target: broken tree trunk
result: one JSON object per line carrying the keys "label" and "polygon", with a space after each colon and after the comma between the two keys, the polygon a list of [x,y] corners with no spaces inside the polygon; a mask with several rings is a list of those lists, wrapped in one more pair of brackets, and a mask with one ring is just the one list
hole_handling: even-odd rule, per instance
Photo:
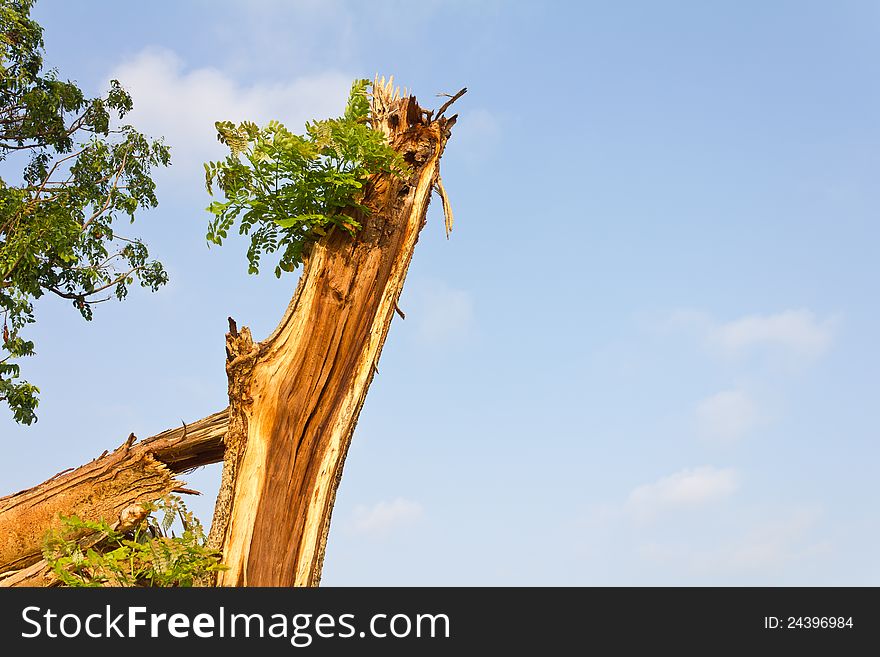
{"label": "broken tree trunk", "polygon": [[192,424],[169,430],[136,444],[132,435],[122,446],[79,468],[62,472],[40,485],[0,499],[0,586],[43,586],[57,584],[40,552],[47,532],[60,526],[59,516],[77,515],[85,520],[115,520],[116,527],[143,516],[141,504],[184,489],[172,475],[224,459],[224,470],[209,541],[232,567],[216,582],[222,585],[318,585],[333,503],[351,437],[395,310],[433,188],[441,195],[448,235],[453,218],[439,174],[439,160],[456,117],[443,118],[443,113],[464,91],[459,92],[432,117],[411,97],[402,97],[384,82],[373,87],[372,120],[413,168],[407,179],[377,177],[367,188],[364,204],[373,209],[370,215],[357,217],[363,227],[355,239],[332,232],[313,247],[291,304],[275,332],[264,343],[254,344],[246,327],[239,332],[232,321],[227,337],[230,408]]}
{"label": "broken tree trunk", "polygon": [[[29,586],[47,583],[41,578],[43,568],[37,567],[42,558],[42,545],[47,532],[60,528],[59,516],[76,515],[85,520],[114,522],[124,515],[124,511],[145,502],[152,502],[172,492],[180,491],[183,484],[172,475],[200,466],[221,461],[224,453],[223,438],[226,432],[228,411],[221,411],[192,424],[169,430],[135,444],[133,435],[120,447],[78,468],[63,472],[37,486],[0,499],[0,587],[14,585],[23,579]],[[29,572],[35,577],[25,577]]]}
{"label": "broken tree trunk", "polygon": [[405,179],[379,175],[366,187],[364,203],[372,212],[358,218],[362,227],[355,238],[334,230],[312,247],[292,300],[276,330],[263,342],[254,343],[247,327],[239,330],[231,319],[227,342],[230,409],[223,473],[208,544],[222,553],[227,570],[218,573],[216,583],[225,586],[317,586],[320,579],[331,513],[351,438],[393,316],[433,189],[441,194],[449,230],[452,217],[439,176],[439,162],[456,117],[443,118],[444,105],[435,117],[420,108],[414,96],[403,96],[384,80],[373,87],[371,126],[383,132],[413,170]]}

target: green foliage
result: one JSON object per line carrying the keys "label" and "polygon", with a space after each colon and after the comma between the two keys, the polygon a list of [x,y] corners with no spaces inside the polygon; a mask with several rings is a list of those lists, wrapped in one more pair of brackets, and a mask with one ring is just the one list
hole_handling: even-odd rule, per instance
{"label": "green foliage", "polygon": [[370,176],[379,173],[403,174],[408,170],[401,157],[388,144],[383,134],[369,127],[368,80],[356,80],[353,85],[344,115],[339,118],[307,123],[305,135],[296,135],[275,120],[262,129],[251,122],[217,122],[218,140],[229,147],[231,153],[225,160],[205,163],[207,191],[212,194],[216,184],[226,200],[212,202],[206,209],[214,215],[207,232],[207,241],[220,246],[237,220],[239,233],[250,235],[251,241],[248,253],[249,273],[258,274],[262,254],[281,252],[274,275],[292,271],[299,265],[309,244],[335,227],[353,234],[360,226],[355,216],[369,211],[362,203],[364,187]]}
{"label": "green foliage", "polygon": [[[203,528],[179,497],[169,496],[152,506],[150,515],[133,530],[123,533],[114,530],[105,521],[89,522],[75,516],[62,518],[63,531],[48,534],[44,548],[44,556],[61,582],[66,586],[77,587],[119,586],[130,587],[189,587],[199,577],[224,569],[217,554],[206,548]],[[92,538],[98,533],[99,542],[92,541],[97,547],[84,547],[81,540],[75,540],[70,536],[80,536],[85,532]],[[169,535],[172,526],[178,518],[184,528],[181,536]]]}
{"label": "green foliage", "polygon": [[23,328],[34,322],[33,301],[48,292],[69,300],[86,320],[92,319],[92,304],[114,297],[122,300],[135,282],[154,291],[168,280],[161,263],[149,259],[148,249],[141,241],[117,233],[113,223],[121,215],[133,222],[137,209],[157,206],[152,168],[169,165],[169,149],[160,141],[150,141],[130,126],[113,127],[132,107],[132,99],[115,80],[104,97],[88,99],[74,82],[60,80],[55,70],[43,71],[42,27],[29,17],[34,0],[4,0],[0,6],[0,162],[22,166],[20,180],[0,180],[0,370],[0,400],[8,404],[16,421],[27,424],[34,422],[38,388],[20,378],[19,358],[34,354],[34,344],[20,335]]}

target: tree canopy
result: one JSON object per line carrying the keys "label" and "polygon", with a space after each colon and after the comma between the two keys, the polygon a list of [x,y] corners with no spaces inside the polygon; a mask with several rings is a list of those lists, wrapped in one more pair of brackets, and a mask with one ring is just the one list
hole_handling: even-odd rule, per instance
{"label": "tree canopy", "polygon": [[151,259],[146,245],[138,238],[116,233],[116,219],[126,217],[133,223],[137,209],[157,206],[152,170],[170,163],[169,148],[160,140],[149,140],[131,126],[119,122],[133,107],[131,97],[115,79],[104,96],[89,99],[74,81],[60,79],[57,69],[44,70],[43,29],[29,16],[35,0],[5,0],[0,7],[0,186],[0,322],[3,326],[0,353],[0,401],[7,402],[17,422],[29,424],[35,421],[38,388],[21,377],[19,359],[34,353],[34,344],[23,335],[23,328],[35,321],[33,301],[48,292],[70,301],[86,321],[92,319],[92,305],[110,298],[124,299],[133,283],[155,290],[168,280],[161,263]]}

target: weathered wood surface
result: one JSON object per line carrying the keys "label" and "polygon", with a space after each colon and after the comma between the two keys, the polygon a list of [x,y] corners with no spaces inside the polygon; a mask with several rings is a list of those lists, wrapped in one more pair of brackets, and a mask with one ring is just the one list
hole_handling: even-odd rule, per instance
{"label": "weathered wood surface", "polygon": [[224,410],[192,424],[168,430],[140,442],[135,442],[133,435],[120,447],[78,468],[63,472],[43,483],[29,489],[0,498],[0,586],[10,585],[2,574],[27,568],[41,560],[43,540],[47,532],[60,526],[59,516],[76,515],[87,520],[105,520],[113,522],[123,510],[134,504],[153,501],[184,486],[173,474],[222,460],[228,412]]}
{"label": "weathered wood surface", "polygon": [[365,203],[373,212],[357,217],[362,226],[355,239],[340,231],[331,232],[313,246],[292,300],[276,329],[266,340],[255,344],[247,327],[239,330],[231,319],[227,342],[230,412],[224,468],[208,546],[221,550],[227,570],[218,574],[217,584],[229,586],[315,586],[319,583],[333,504],[355,425],[378,362],[426,213],[432,190],[442,194],[448,231],[453,217],[439,177],[439,162],[455,118],[435,117],[421,108],[413,96],[403,96],[384,80],[373,87],[371,125],[383,131],[413,169],[405,180],[384,175],[374,178],[366,188]]}

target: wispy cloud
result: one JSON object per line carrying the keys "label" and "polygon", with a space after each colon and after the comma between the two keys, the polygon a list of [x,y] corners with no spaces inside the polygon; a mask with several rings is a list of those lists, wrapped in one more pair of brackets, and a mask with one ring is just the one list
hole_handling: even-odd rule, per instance
{"label": "wispy cloud", "polygon": [[779,575],[799,561],[829,554],[833,548],[828,540],[816,540],[812,537],[821,514],[815,509],[776,510],[776,517],[771,521],[754,521],[738,535],[730,536],[723,543],[712,546],[704,545],[699,546],[665,541],[648,541],[637,550],[642,558],[697,575],[714,577],[742,577],[746,575],[761,576],[764,582],[767,578]]}
{"label": "wispy cloud", "polygon": [[755,314],[743,316],[726,322],[720,322],[706,313],[697,310],[687,309],[673,312],[667,323],[669,327],[696,333],[708,347],[728,357],[737,357],[762,349],[796,356],[800,358],[815,358],[825,353],[832,343],[839,324],[838,317],[818,318],[814,312],[807,309],[790,309],[771,314]]}
{"label": "wispy cloud", "polygon": [[710,465],[682,470],[651,483],[639,486],[630,492],[626,505],[627,510],[640,519],[649,519],[671,510],[700,507],[728,497],[738,489],[738,475],[732,468],[719,469]]}
{"label": "wispy cloud", "polygon": [[808,541],[808,534],[816,525],[820,515],[816,510],[802,509],[792,511],[779,519],[755,525],[744,538],[716,557],[711,565],[717,568],[729,568],[735,570],[750,570],[774,568],[789,564],[798,558],[812,554],[827,552],[831,549],[827,541],[816,542]]}
{"label": "wispy cloud", "polygon": [[730,444],[742,439],[756,425],[760,418],[760,414],[756,403],[749,394],[741,390],[727,390],[715,394],[701,401],[697,406],[695,412],[698,433],[700,437],[712,442]]}
{"label": "wispy cloud", "polygon": [[809,356],[820,356],[831,344],[836,322],[832,319],[819,320],[810,310],[787,310],[773,315],[751,315],[716,326],[711,335],[711,340],[725,351],[734,353],[758,346],[778,347]]}
{"label": "wispy cloud", "polygon": [[390,501],[381,501],[372,506],[358,505],[354,510],[354,519],[351,527],[358,533],[369,535],[383,535],[395,527],[412,523],[420,519],[423,515],[423,508],[419,503],[402,498],[397,498]]}
{"label": "wispy cloud", "polygon": [[[663,584],[700,584],[733,585],[788,581],[792,575],[800,573],[797,581],[804,582],[803,573],[808,571],[806,564],[816,565],[833,552],[835,545],[821,530],[821,507],[780,506],[767,499],[757,505],[735,497],[740,488],[740,476],[735,470],[705,466],[681,471],[635,489],[624,503],[592,505],[581,524],[583,548],[594,562],[619,560],[619,572],[610,574],[604,582],[614,585],[649,582]],[[823,582],[817,567],[814,581]],[[700,509],[703,513],[684,513]]]}
{"label": "wispy cloud", "polygon": [[172,173],[175,178],[186,177],[188,186],[194,176],[202,176],[201,162],[225,156],[224,148],[217,143],[214,123],[219,120],[251,120],[261,124],[275,118],[294,130],[300,130],[306,120],[339,114],[343,108],[352,77],[339,72],[329,72],[295,78],[279,83],[240,83],[219,69],[213,68],[187,69],[182,59],[174,52],[164,49],[148,49],[114,67],[111,76],[120,79],[133,96],[135,110],[125,119],[137,125],[144,132],[154,137],[163,136],[172,148]]}

